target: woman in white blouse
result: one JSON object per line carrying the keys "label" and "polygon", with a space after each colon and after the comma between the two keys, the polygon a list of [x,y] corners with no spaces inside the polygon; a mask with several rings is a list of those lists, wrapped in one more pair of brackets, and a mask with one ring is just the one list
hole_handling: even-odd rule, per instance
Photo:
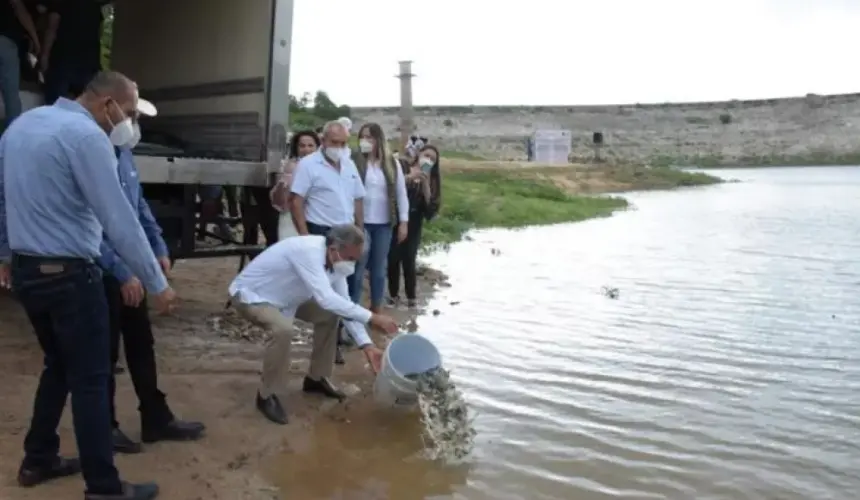
{"label": "woman in white blouse", "polygon": [[409,215],[409,206],[404,174],[402,170],[389,152],[382,128],[377,123],[368,123],[361,127],[358,134],[359,142],[359,151],[353,155],[353,159],[365,185],[364,210],[364,225],[369,243],[369,250],[356,267],[356,271],[349,280],[350,296],[354,302],[359,303],[362,295],[364,270],[368,267],[370,275],[370,311],[379,312],[383,302],[387,271],[388,254],[394,230],[398,241],[406,240]]}
{"label": "woman in white blouse", "polygon": [[298,235],[290,213],[288,200],[290,191],[290,184],[293,172],[298,161],[305,156],[314,152],[320,147],[320,141],[316,133],[310,130],[297,132],[292,138],[289,145],[288,157],[282,164],[282,170],[280,178],[271,191],[270,195],[272,204],[279,212],[278,239],[282,240],[289,237]]}

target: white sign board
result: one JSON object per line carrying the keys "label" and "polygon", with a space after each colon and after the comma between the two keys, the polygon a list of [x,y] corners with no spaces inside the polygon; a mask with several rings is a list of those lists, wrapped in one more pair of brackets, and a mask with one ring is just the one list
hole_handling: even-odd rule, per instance
{"label": "white sign board", "polygon": [[568,130],[537,130],[533,137],[533,162],[552,164],[567,164],[572,149],[571,144],[571,132]]}

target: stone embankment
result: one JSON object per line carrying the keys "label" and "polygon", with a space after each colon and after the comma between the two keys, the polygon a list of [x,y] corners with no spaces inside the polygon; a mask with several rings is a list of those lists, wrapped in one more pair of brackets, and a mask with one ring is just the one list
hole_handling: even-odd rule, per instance
{"label": "stone embankment", "polygon": [[[600,131],[605,137],[601,157],[610,161],[655,164],[676,164],[709,166],[748,164],[860,164],[860,109],[860,94],[822,96],[810,94],[805,97],[763,100],[667,104],[545,107],[436,106],[416,108],[416,130],[429,138],[442,149],[462,156],[497,160],[521,160],[526,158],[525,139],[537,129],[567,129],[573,133],[571,161],[587,162],[594,160],[593,134]],[[353,108],[353,115],[357,123],[372,121],[380,123],[391,137],[396,136],[399,123],[398,108]]]}

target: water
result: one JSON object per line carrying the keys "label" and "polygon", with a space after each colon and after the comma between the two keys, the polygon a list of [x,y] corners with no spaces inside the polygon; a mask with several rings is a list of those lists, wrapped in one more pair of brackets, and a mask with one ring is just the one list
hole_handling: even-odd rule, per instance
{"label": "water", "polygon": [[[486,499],[681,499],[847,500],[856,497],[860,485],[860,168],[730,170],[719,173],[745,182],[697,189],[627,195],[637,208],[610,218],[569,225],[513,231],[486,231],[429,261],[450,274],[453,286],[429,304],[442,313],[419,318],[419,327],[440,349],[457,384],[476,411],[477,439],[470,469],[446,470],[411,458],[419,447],[411,423],[370,417],[351,426],[316,430],[317,451],[345,478],[295,492],[295,498]],[[613,287],[620,291],[614,301],[604,291]]]}

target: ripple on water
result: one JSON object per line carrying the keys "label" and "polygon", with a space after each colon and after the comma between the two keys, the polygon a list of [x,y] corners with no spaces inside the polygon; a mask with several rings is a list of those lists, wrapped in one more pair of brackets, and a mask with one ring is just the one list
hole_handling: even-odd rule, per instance
{"label": "ripple on water", "polygon": [[[444,314],[420,319],[421,328],[438,342],[459,386],[476,408],[479,435],[475,469],[457,492],[462,498],[585,499],[847,499],[860,490],[858,430],[860,422],[860,301],[856,300],[860,276],[858,233],[860,170],[823,168],[804,170],[732,171],[751,182],[695,190],[631,196],[638,209],[597,221],[514,232],[486,231],[430,260],[450,274],[454,285],[438,303]],[[601,295],[604,285],[620,288],[618,301]],[[460,300],[457,308],[444,308],[443,300]],[[501,255],[490,257],[489,248],[501,248]]]}

